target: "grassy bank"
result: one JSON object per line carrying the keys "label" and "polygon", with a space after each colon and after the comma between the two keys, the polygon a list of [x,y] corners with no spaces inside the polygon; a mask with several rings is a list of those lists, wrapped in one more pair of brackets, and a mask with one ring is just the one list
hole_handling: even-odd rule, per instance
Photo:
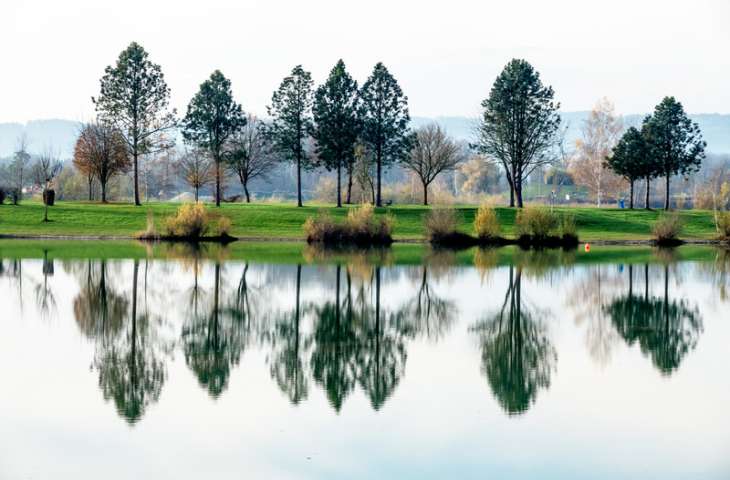
{"label": "grassy bank", "polygon": [[[18,206],[0,205],[0,234],[26,235],[113,236],[131,236],[145,229],[148,210],[152,212],[160,230],[165,217],[173,214],[179,205],[166,203],[151,203],[138,208],[128,204],[101,204],[78,202],[59,202],[49,210],[51,222],[43,223],[43,206],[39,203],[25,202]],[[300,208],[290,204],[224,204],[219,211],[232,220],[232,235],[239,237],[269,239],[267,238],[303,239],[302,226],[308,216],[314,215],[322,208],[328,209],[335,218],[344,219],[347,210],[321,205],[311,205]],[[651,238],[651,226],[660,213],[656,211],[584,208],[565,208],[575,216],[579,236],[582,241],[611,240],[644,240]],[[395,206],[376,210],[380,214],[388,212],[395,216],[394,239],[424,239],[423,217],[428,207],[416,206]],[[684,224],[683,239],[712,239],[715,235],[712,212],[707,211],[681,211]],[[496,208],[505,236],[514,236],[515,209]],[[474,206],[457,207],[460,217],[460,230],[470,234],[476,210]]]}
{"label": "grassy bank", "polygon": [[356,262],[370,264],[399,265],[472,266],[483,267],[522,264],[533,267],[557,267],[587,264],[648,264],[678,261],[715,261],[720,258],[726,261],[728,251],[709,246],[687,246],[677,249],[659,249],[651,247],[602,246],[593,248],[589,253],[580,248],[572,251],[552,250],[525,251],[515,246],[487,249],[473,248],[459,251],[439,250],[424,244],[397,244],[385,249],[342,251],[324,249],[298,242],[239,242],[224,246],[213,244],[205,244],[196,249],[187,244],[173,243],[146,243],[135,241],[104,241],[0,240],[0,259],[53,259],[58,261],[96,259],[156,259],[166,261],[183,261],[197,257],[210,261],[243,261],[280,264],[345,264]]}

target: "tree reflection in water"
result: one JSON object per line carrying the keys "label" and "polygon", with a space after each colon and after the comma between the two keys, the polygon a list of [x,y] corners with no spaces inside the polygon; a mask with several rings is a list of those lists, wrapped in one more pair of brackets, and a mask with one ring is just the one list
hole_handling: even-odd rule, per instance
{"label": "tree reflection in water", "polygon": [[502,307],[499,312],[486,318],[473,327],[472,331],[479,335],[482,353],[482,373],[486,376],[494,396],[505,411],[510,415],[525,413],[535,401],[539,391],[550,386],[551,376],[556,367],[557,353],[550,341],[544,324],[524,303],[522,297],[522,268],[509,266],[509,283]]}
{"label": "tree reflection in water", "polygon": [[308,397],[308,385],[305,361],[303,357],[306,349],[304,342],[301,321],[302,314],[301,305],[301,293],[302,267],[299,263],[296,269],[295,292],[295,303],[294,310],[274,319],[271,341],[274,352],[270,368],[271,375],[279,387],[286,395],[292,404],[298,404]]}
{"label": "tree reflection in water", "polygon": [[[97,351],[94,364],[99,374],[99,385],[106,400],[113,400],[119,414],[131,424],[136,423],[144,414],[149,405],[158,401],[166,376],[165,365],[156,351],[150,325],[150,318],[146,315],[138,315],[138,292],[139,260],[134,260],[133,271],[131,303],[106,291],[98,296],[90,295],[83,296],[78,299],[77,322],[81,325],[86,325],[87,321],[79,317],[95,311],[101,313],[103,318],[101,329],[94,329],[94,335],[98,335]],[[106,290],[106,266],[102,264],[100,281]],[[129,321],[120,326],[124,321],[120,320],[119,313],[124,308],[123,319],[129,314]],[[119,335],[115,334],[115,329],[119,329]],[[120,333],[126,328],[125,335]]]}
{"label": "tree reflection in water", "polygon": [[198,315],[192,312],[182,330],[181,341],[186,363],[196,376],[200,385],[207,390],[211,397],[218,398],[227,387],[231,371],[231,367],[237,365],[246,343],[246,334],[245,323],[242,316],[234,309],[222,307],[221,263],[216,261],[214,273],[214,283],[212,295],[212,302],[206,314]]}
{"label": "tree reflection in water", "polygon": [[643,296],[633,294],[633,269],[629,270],[629,289],[628,294],[619,298],[606,307],[606,311],[610,315],[618,333],[630,345],[638,343],[643,354],[650,358],[655,367],[664,375],[669,375],[678,369],[684,357],[695,348],[700,335],[703,330],[703,324],[698,308],[685,299],[677,301],[669,298],[669,265],[664,265],[663,297],[650,296],[649,291],[650,275],[648,263],[644,268],[644,289]]}

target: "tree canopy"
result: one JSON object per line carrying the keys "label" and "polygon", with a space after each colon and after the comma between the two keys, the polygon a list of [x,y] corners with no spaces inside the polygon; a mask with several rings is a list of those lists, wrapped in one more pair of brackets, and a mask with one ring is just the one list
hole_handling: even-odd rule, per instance
{"label": "tree canopy", "polygon": [[234,133],[246,124],[246,119],[241,105],[235,102],[231,87],[231,82],[217,69],[211,74],[210,78],[201,84],[199,90],[189,103],[186,115],[183,121],[183,135],[185,139],[208,151],[215,165],[216,192],[215,190],[216,206],[220,206],[222,191],[222,172],[221,165],[225,144]]}
{"label": "tree canopy", "polygon": [[301,172],[307,159],[303,143],[312,131],[312,119],[311,115],[312,103],[312,89],[313,83],[310,73],[304,70],[301,65],[296,65],[290,75],[284,78],[279,87],[272,96],[271,104],[268,108],[268,113],[272,117],[272,121],[267,130],[277,150],[287,159],[295,163],[297,170],[297,193],[298,207],[302,206]]}
{"label": "tree canopy", "polygon": [[653,176],[653,167],[649,160],[646,143],[641,131],[634,127],[630,127],[622,136],[612,151],[611,155],[605,158],[605,165],[630,183],[630,208],[634,209],[634,187],[635,181],[639,179]]}
{"label": "tree canopy", "polygon": [[135,205],[141,205],[139,190],[139,155],[152,152],[159,148],[170,147],[169,140],[160,134],[176,126],[176,111],[169,109],[170,90],[159,65],[152,63],[143,47],[133,41],[119,56],[115,65],[107,67],[101,81],[100,97],[92,98],[98,114],[103,121],[111,124],[121,132],[133,159]]}
{"label": "tree canopy", "polygon": [[483,113],[479,128],[479,138],[477,146],[481,152],[492,157],[503,165],[511,191],[510,206],[515,206],[515,196],[518,208],[523,206],[522,191],[523,180],[538,167],[552,163],[553,159],[553,149],[558,142],[558,136],[561,120],[558,111],[560,104],[554,101],[554,90],[542,84],[539,73],[525,60],[513,59],[504,69],[493,84],[489,97],[482,102]]}
{"label": "tree canopy", "polygon": [[315,125],[313,136],[316,141],[317,154],[323,166],[330,170],[337,170],[337,207],[342,206],[341,193],[341,170],[344,165],[348,173],[348,185],[346,203],[350,203],[353,179],[354,149],[359,134],[358,107],[358,84],[347,72],[343,61],[339,60],[330,73],[326,82],[317,89],[314,96],[313,111],[313,117]]}
{"label": "tree canopy", "polygon": [[684,111],[682,104],[673,97],[665,97],[651,116],[646,117],[642,130],[646,139],[651,159],[655,166],[657,174],[664,176],[666,181],[665,202],[665,210],[670,209],[670,179],[673,175],[693,173],[698,170],[705,155],[704,151],[706,146],[697,123],[691,121]]}
{"label": "tree canopy", "polygon": [[373,154],[375,159],[377,184],[376,189],[376,206],[382,206],[382,174],[384,166],[402,159],[407,153],[409,144],[408,139],[408,127],[410,120],[408,109],[408,101],[397,81],[382,63],[378,63],[360,91],[360,100],[359,115],[362,123],[361,137],[363,142]]}

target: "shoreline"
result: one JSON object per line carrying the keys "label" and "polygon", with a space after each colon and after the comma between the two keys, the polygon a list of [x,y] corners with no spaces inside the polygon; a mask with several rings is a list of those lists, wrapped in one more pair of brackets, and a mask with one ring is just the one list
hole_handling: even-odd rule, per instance
{"label": "shoreline", "polygon": [[[37,240],[60,241],[135,241],[155,243],[169,243],[169,240],[148,240],[126,235],[43,235],[21,234],[0,234],[0,240]],[[217,240],[200,240],[199,243],[233,243],[237,242],[282,243],[306,243],[305,238],[258,237],[250,236],[232,237],[228,242],[221,242]],[[585,241],[579,239],[578,245],[590,244],[596,246],[656,246],[654,240],[644,239],[622,240],[618,239]],[[690,245],[728,246],[728,241],[710,239],[680,239],[683,243],[677,246]],[[428,244],[427,239],[394,239],[392,243],[407,244]]]}

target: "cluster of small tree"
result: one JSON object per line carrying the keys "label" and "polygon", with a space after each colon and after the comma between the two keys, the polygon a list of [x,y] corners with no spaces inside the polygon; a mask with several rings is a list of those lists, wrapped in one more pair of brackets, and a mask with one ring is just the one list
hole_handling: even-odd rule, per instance
{"label": "cluster of small tree", "polygon": [[646,181],[645,208],[649,209],[650,187],[651,180],[658,177],[665,177],[665,198],[664,207],[667,211],[670,207],[670,179],[678,174],[687,175],[697,171],[705,157],[706,144],[703,140],[698,125],[689,119],[680,103],[673,97],[666,97],[655,109],[654,113],[645,117],[640,129],[632,127],[625,132],[606,160],[606,164],[617,174],[626,179],[630,186],[630,208],[634,207],[634,183],[642,179]]}

